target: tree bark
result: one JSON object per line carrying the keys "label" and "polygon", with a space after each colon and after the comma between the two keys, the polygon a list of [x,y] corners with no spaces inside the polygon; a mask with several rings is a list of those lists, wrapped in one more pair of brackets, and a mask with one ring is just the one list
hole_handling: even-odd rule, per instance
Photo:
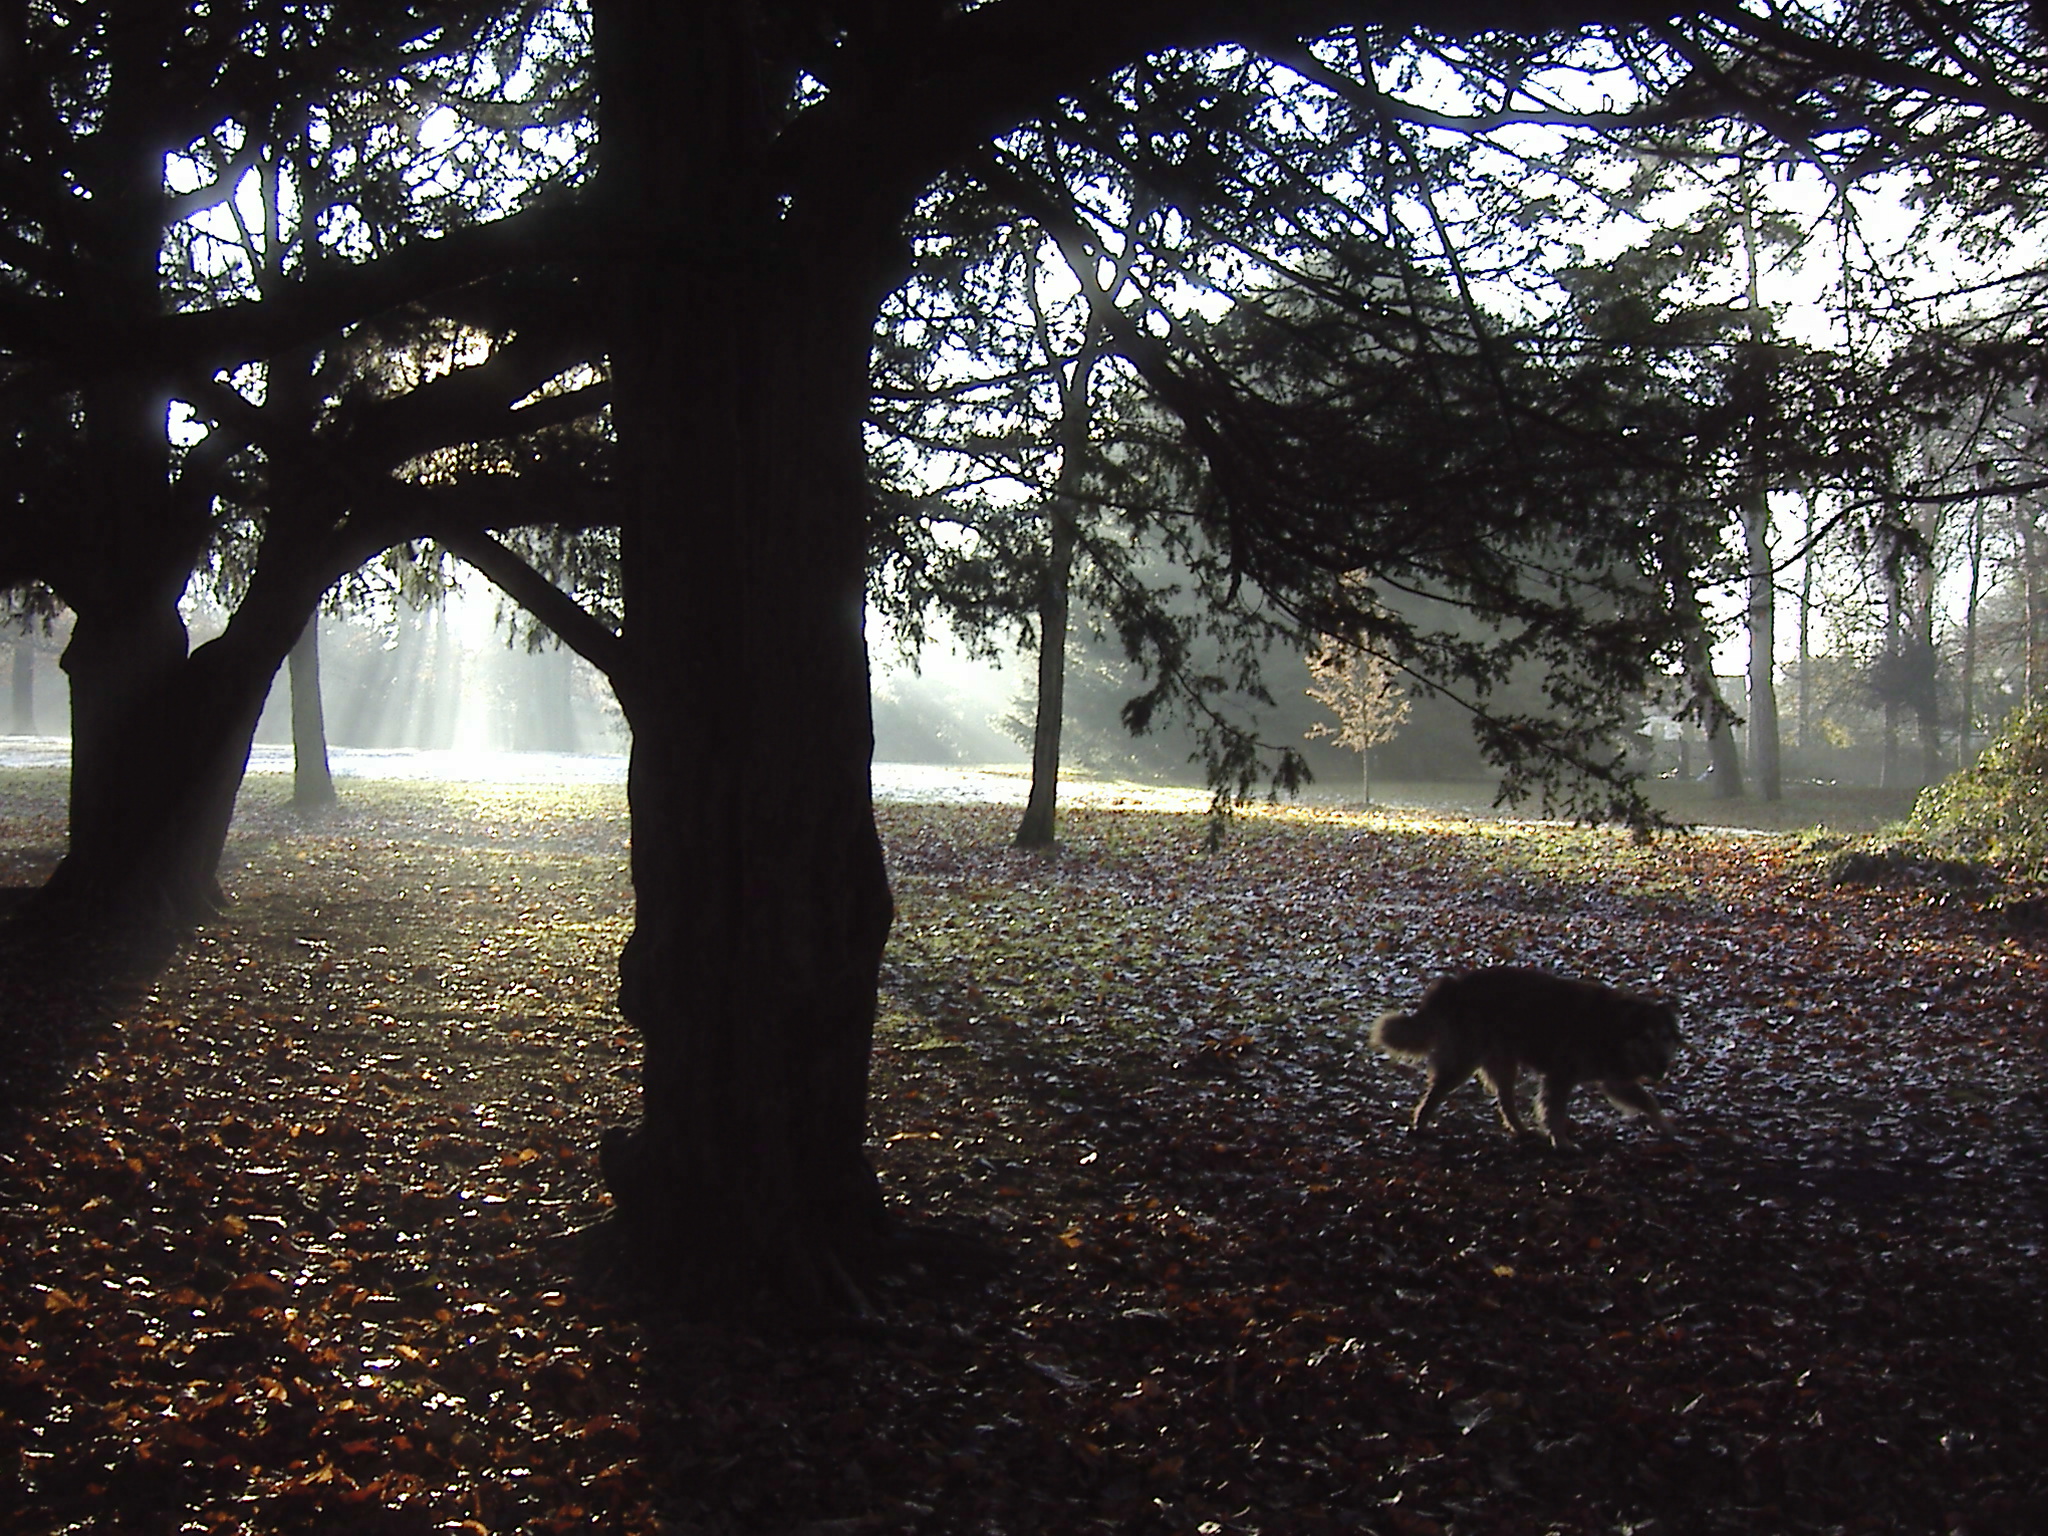
{"label": "tree bark", "polygon": [[[1816,509],[1812,492],[1809,488],[1804,495],[1805,512],[1798,610],[1798,671],[1797,746],[1803,755],[1813,748],[1812,734],[1814,717],[1811,636],[1815,566]],[[1808,762],[1802,770],[1811,774],[1812,766]]]}
{"label": "tree bark", "polygon": [[[202,852],[233,802],[220,803],[221,766],[211,749],[223,701],[189,691],[188,637],[177,604],[209,536],[203,510],[183,503],[171,486],[166,391],[148,375],[110,373],[78,390],[75,410],[81,429],[69,512],[77,534],[48,575],[77,618],[60,662],[69,677],[71,701],[70,841],[65,856],[36,901],[43,913],[90,923],[131,918],[186,920],[217,905],[216,862]],[[93,260],[83,262],[96,308],[140,325],[159,314],[164,160],[146,87],[154,38],[139,27],[116,41],[110,68],[127,89],[113,89],[101,139],[126,148],[121,161],[104,167],[105,218]]]}
{"label": "tree bark", "polygon": [[218,910],[225,900],[217,879],[219,861],[265,694],[289,644],[282,640],[265,647],[223,637],[191,654],[174,604],[103,612],[82,609],[63,659],[72,697],[70,837],[67,853],[38,899],[46,912],[181,927]]}
{"label": "tree bark", "polygon": [[[207,520],[180,499],[170,480],[165,394],[147,379],[114,376],[80,391],[83,449],[75,506],[82,532],[77,563],[56,572],[52,583],[77,616],[60,663],[69,677],[71,712],[70,832],[67,853],[36,900],[39,912],[63,924],[183,926],[220,905],[216,866],[269,675],[243,678],[236,646],[222,647],[206,662],[191,654],[178,603],[207,538]],[[157,206],[162,175],[160,156],[131,170],[129,199],[135,206],[120,267],[128,311],[147,315],[156,309]]]}
{"label": "tree bark", "polygon": [[1960,695],[1958,721],[1958,768],[1966,770],[1973,764],[1975,752],[1976,689],[1975,685],[1985,537],[1985,508],[1982,498],[1972,502],[1967,554],[1968,564],[1968,582],[1965,602],[1964,629],[1960,674]]}
{"label": "tree bark", "polygon": [[294,758],[294,808],[304,814],[318,814],[332,808],[338,802],[329,760],[321,688],[320,654],[318,640],[319,618],[317,613],[309,620],[288,654]]}
{"label": "tree bark", "polygon": [[1075,518],[1058,496],[1049,510],[1051,524],[1047,571],[1037,608],[1039,634],[1031,782],[1027,804],[1013,841],[1018,848],[1050,848],[1056,844],[1057,799],[1064,711],[1064,689],[1070,609],[1070,582],[1076,542]]}
{"label": "tree bark", "polygon": [[1744,527],[1748,568],[1748,633],[1749,637],[1747,725],[1750,769],[1759,793],[1765,801],[1778,801],[1782,794],[1779,711],[1775,684],[1776,588],[1770,539],[1771,514],[1766,493],[1754,490],[1744,506]]}
{"label": "tree bark", "polygon": [[1882,705],[1882,745],[1880,788],[1900,788],[1901,770],[1899,752],[1900,701],[1897,682],[1903,671],[1903,593],[1898,562],[1895,558],[1887,563],[1885,578],[1884,654],[1888,669],[1888,681]]}
{"label": "tree bark", "polygon": [[[71,702],[70,837],[65,856],[35,902],[46,921],[101,932],[130,927],[178,929],[219,907],[218,862],[263,700],[284,654],[331,575],[307,591],[267,545],[227,634],[193,652],[179,611],[179,599],[211,536],[210,491],[195,493],[176,480],[166,428],[169,395],[146,362],[132,373],[108,372],[77,391],[78,469],[65,510],[71,533],[46,574],[77,618],[60,663],[69,677]],[[132,324],[146,325],[163,310],[160,263],[165,195],[163,127],[156,119],[157,34],[140,24],[113,39],[108,111],[95,140],[120,148],[94,198],[106,210],[99,244],[78,264],[90,308]]]}
{"label": "tree bark", "polygon": [[897,252],[894,218],[872,224],[856,200],[873,195],[873,178],[846,175],[785,207],[736,174],[758,151],[747,38],[729,9],[625,1],[597,6],[606,183],[622,240],[613,265],[613,395],[627,621],[616,688],[633,734],[629,773],[636,922],[621,959],[620,1008],[644,1040],[641,1120],[604,1138],[602,1168],[633,1246],[685,1288],[726,1306],[791,1295],[813,1304],[838,1297],[882,1232],[880,1193],[865,1154],[867,1082],[881,955],[893,911],[871,802],[868,662],[863,631],[867,522],[864,441],[871,326]]}
{"label": "tree bark", "polygon": [[206,522],[181,516],[181,497],[165,476],[164,401],[148,389],[118,383],[86,398],[87,432],[97,442],[96,477],[82,488],[99,555],[58,589],[77,615],[62,661],[71,693],[70,840],[65,856],[36,900],[40,911],[57,922],[177,929],[208,916],[223,904],[217,871],[263,702],[277,673],[327,587],[370,551],[321,531],[268,530],[242,599],[222,635],[190,651],[178,600],[204,546]]}

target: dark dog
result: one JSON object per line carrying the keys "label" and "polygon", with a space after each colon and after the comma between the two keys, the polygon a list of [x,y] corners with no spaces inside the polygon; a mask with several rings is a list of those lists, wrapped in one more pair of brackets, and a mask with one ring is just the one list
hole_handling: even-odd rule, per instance
{"label": "dark dog", "polygon": [[1476,1071],[1495,1096],[1503,1122],[1515,1136],[1526,1134],[1514,1104],[1517,1069],[1526,1064],[1541,1080],[1536,1106],[1539,1125],[1555,1146],[1569,1145],[1568,1100],[1577,1084],[1596,1081],[1609,1099],[1628,1113],[1645,1115],[1659,1131],[1669,1135],[1668,1123],[1642,1081],[1663,1077],[1681,1040],[1674,1011],[1668,1004],[1601,985],[1530,969],[1501,967],[1444,977],[1431,984],[1414,1013],[1389,1012],[1371,1030],[1374,1046],[1391,1055],[1429,1060],[1429,1086],[1413,1114],[1412,1127],[1419,1130],[1442,1102]]}

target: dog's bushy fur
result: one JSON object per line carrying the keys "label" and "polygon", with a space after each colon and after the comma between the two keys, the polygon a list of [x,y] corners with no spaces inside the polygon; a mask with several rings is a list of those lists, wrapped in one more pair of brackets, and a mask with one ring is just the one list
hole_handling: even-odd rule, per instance
{"label": "dog's bushy fur", "polygon": [[1669,1004],[1595,983],[1526,968],[1496,967],[1441,978],[1430,985],[1414,1012],[1389,1012],[1373,1025],[1372,1044],[1393,1056],[1428,1059],[1430,1080],[1412,1116],[1412,1128],[1420,1129],[1446,1098],[1476,1072],[1494,1094],[1505,1127],[1517,1137],[1526,1133],[1514,1104],[1518,1069],[1526,1064],[1541,1080],[1536,1103],[1538,1125],[1556,1146],[1569,1144],[1568,1100],[1579,1083],[1594,1082],[1624,1112],[1646,1115],[1660,1132],[1669,1133],[1668,1122],[1642,1082],[1663,1077],[1681,1040],[1675,1012]]}

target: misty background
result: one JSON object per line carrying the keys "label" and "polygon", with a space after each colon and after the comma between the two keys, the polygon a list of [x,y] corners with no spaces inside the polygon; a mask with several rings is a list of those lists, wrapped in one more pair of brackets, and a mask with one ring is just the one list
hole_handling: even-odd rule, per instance
{"label": "misty background", "polygon": [[[319,616],[322,694],[329,746],[343,775],[550,781],[623,777],[627,738],[622,716],[603,675],[548,637],[534,647],[482,579],[467,575],[422,608],[397,600],[363,611]],[[908,660],[881,619],[870,619],[878,792],[1019,800],[1028,774],[1031,659],[1006,646],[984,656],[937,643]],[[1176,721],[1134,738],[1118,713],[1143,682],[1114,643],[1078,621],[1071,643],[1065,780],[1197,787],[1203,778],[1192,737]],[[1475,749],[1463,711],[1441,700],[1417,697],[1394,737],[1373,752],[1374,797],[1400,802],[1403,785],[1457,785],[1476,806],[1490,801],[1494,777]],[[10,682],[0,760],[16,763],[65,761],[70,702],[59,660],[69,634],[68,614],[49,626],[4,633]],[[1306,797],[1320,802],[1360,797],[1358,754],[1308,735],[1330,715],[1306,695],[1311,676],[1302,656],[1269,657],[1270,705],[1239,699],[1236,707],[1271,741],[1299,746],[1317,776]],[[1788,769],[1819,782],[1875,784],[1881,775],[1873,714],[1869,732],[1840,726],[1788,757]],[[1697,731],[1647,709],[1638,745],[1653,775],[1696,775],[1707,762]],[[280,668],[257,732],[252,772],[285,772],[292,767],[289,681]],[[1857,724],[1843,674],[1855,670],[1846,657],[1826,659],[1832,718]],[[1742,709],[1745,685],[1732,658],[1721,667],[1724,696]],[[219,628],[200,600],[191,614],[195,646]],[[952,769],[945,778],[908,769]],[[1785,680],[1796,707],[1797,678]]]}

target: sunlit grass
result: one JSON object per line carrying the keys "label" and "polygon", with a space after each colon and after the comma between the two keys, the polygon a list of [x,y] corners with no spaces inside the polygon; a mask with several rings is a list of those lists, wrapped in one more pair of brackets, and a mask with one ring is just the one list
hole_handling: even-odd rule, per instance
{"label": "sunlit grass", "polygon": [[1920,792],[1917,788],[1884,789],[1870,786],[1847,786],[1788,783],[1780,800],[1767,801],[1752,793],[1735,800],[1717,798],[1709,786],[1687,780],[1662,779],[1646,785],[1651,802],[1675,820],[1709,827],[1773,831],[1822,830],[1853,834],[1877,832],[1905,818]]}

